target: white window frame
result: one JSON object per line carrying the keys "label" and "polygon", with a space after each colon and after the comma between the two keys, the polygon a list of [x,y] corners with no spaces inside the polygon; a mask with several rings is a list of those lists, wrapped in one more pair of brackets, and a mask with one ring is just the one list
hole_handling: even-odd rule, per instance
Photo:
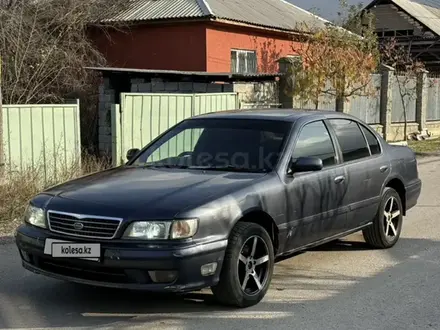
{"label": "white window frame", "polygon": [[292,54],[285,56],[290,59],[292,59],[296,61],[298,61],[298,63],[302,63],[303,61],[303,60],[302,56],[298,55],[290,55]]}
{"label": "white window frame", "polygon": [[[235,68],[235,73],[241,73],[243,72],[239,72],[240,64],[239,60],[240,58],[239,54],[253,54],[255,55],[256,63],[255,62],[256,67],[255,74],[258,70],[257,65],[257,54],[256,50],[247,50],[231,48],[231,53],[235,51],[236,55],[235,61],[236,59]],[[245,56],[245,65],[246,71],[243,73],[252,73],[254,72],[249,72],[248,63],[248,58],[249,57]],[[231,66],[232,68],[232,64],[231,62]]]}

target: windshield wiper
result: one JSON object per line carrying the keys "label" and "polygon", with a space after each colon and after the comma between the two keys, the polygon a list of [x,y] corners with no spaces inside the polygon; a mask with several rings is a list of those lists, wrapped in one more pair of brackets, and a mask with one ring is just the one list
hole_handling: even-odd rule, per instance
{"label": "windshield wiper", "polygon": [[241,172],[267,172],[267,170],[265,169],[254,169],[242,167],[237,167],[230,165],[226,166],[192,166],[188,168],[191,169],[209,170],[218,171],[222,171]]}
{"label": "windshield wiper", "polygon": [[186,165],[168,164],[146,164],[142,167],[147,168],[172,168],[183,169],[187,169],[190,167]]}

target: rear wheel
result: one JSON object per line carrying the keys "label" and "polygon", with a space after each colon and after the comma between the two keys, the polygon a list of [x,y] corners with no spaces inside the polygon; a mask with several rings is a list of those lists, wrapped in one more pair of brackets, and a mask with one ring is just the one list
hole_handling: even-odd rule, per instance
{"label": "rear wheel", "polygon": [[373,225],[363,230],[363,235],[366,242],[376,248],[386,249],[395,245],[400,237],[403,219],[403,209],[401,200],[399,194],[394,189],[387,187],[383,193],[381,202],[378,211],[374,220]]}
{"label": "rear wheel", "polygon": [[240,307],[248,307],[259,303],[265,295],[269,287],[273,273],[274,263],[274,254],[272,242],[268,233],[263,227],[253,223],[239,222],[233,229],[231,233],[218,285],[212,288],[215,297],[220,303]]}

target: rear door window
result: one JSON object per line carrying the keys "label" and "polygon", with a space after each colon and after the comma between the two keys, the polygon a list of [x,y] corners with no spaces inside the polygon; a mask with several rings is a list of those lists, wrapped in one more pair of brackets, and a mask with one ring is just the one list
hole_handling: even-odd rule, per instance
{"label": "rear door window", "polygon": [[342,151],[343,157],[344,162],[348,162],[364,158],[370,156],[370,152],[367,143],[357,122],[351,120],[341,119],[331,119],[329,121],[334,129],[340,146]]}
{"label": "rear door window", "polygon": [[380,154],[381,152],[379,141],[377,139],[373,134],[372,132],[362,125],[360,125],[363,132],[367,140],[372,155]]}

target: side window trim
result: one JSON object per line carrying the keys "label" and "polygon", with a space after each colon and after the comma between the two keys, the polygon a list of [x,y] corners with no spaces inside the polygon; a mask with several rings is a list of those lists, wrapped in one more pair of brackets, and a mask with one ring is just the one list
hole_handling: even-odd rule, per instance
{"label": "side window trim", "polygon": [[[334,133],[329,126],[326,119],[317,119],[309,121],[304,123],[299,127],[299,131],[294,138],[292,142],[292,146],[288,152],[287,162],[283,169],[283,173],[287,173],[288,167],[293,155],[293,153],[297,145],[298,141],[305,126],[317,122],[322,122],[324,126],[327,130],[335,153],[335,164],[330,166],[324,167],[322,171],[333,168],[341,164],[339,153],[339,145],[336,145],[337,141],[335,138]],[[288,144],[286,147],[289,148]]]}
{"label": "side window trim", "polygon": [[369,152],[369,157],[365,157],[368,158],[369,158],[373,156],[371,149],[370,144],[366,136],[364,131],[359,123],[357,123],[357,125],[362,134],[363,137],[365,142],[366,142],[367,147]]}
{"label": "side window trim", "polygon": [[327,118],[323,120],[323,121],[327,129],[328,130],[334,146],[336,155],[336,165],[339,165],[343,164],[343,155],[342,150],[340,145],[335,131],[333,127],[330,122],[330,119]]}

